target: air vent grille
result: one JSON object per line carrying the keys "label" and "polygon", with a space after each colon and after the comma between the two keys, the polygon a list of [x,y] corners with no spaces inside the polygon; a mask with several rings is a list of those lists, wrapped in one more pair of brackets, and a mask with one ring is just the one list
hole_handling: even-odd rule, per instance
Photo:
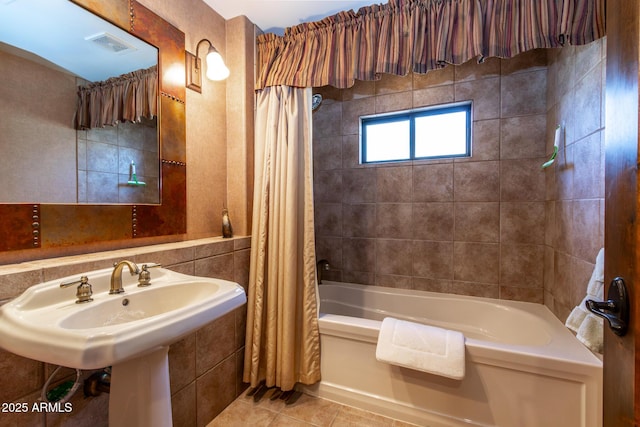
{"label": "air vent grille", "polygon": [[123,53],[121,52],[136,50],[133,46],[118,38],[108,33],[104,32],[92,36],[86,37],[85,40],[93,42],[101,47],[114,53]]}

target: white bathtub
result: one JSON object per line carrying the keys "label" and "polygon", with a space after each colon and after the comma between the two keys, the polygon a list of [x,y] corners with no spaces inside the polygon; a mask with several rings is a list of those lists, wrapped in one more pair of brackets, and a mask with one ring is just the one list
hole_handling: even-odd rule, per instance
{"label": "white bathtub", "polygon": [[[321,306],[320,325],[322,360],[322,381],[304,390],[308,393],[424,426],[460,426],[545,427],[602,426],[602,363],[576,339],[544,305],[332,282],[325,281],[320,287]],[[375,350],[381,321],[386,315],[463,332],[466,338],[466,376],[459,381],[379,362],[375,358]]]}

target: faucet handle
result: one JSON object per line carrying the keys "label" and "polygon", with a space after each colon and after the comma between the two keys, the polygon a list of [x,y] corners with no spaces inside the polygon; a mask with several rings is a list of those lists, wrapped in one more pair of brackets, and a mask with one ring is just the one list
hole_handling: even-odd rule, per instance
{"label": "faucet handle", "polygon": [[77,298],[76,303],[83,303],[93,301],[92,297],[92,287],[88,280],[88,276],[81,276],[80,280],[78,281],[64,282],[60,284],[60,288],[65,288],[74,285],[78,284],[76,295]]}
{"label": "faucet handle", "polygon": [[151,268],[161,267],[161,264],[143,264],[141,270],[139,274],[138,282],[138,287],[145,287],[150,285],[151,283],[151,275],[148,269]]}

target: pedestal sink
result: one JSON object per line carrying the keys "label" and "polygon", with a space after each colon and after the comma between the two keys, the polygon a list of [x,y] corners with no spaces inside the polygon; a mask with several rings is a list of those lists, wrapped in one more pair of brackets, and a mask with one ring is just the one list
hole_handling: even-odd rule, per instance
{"label": "pedestal sink", "polygon": [[[167,352],[170,345],[215,319],[246,303],[245,292],[239,284],[225,280],[184,275],[162,268],[153,268],[150,286],[138,287],[138,276],[123,275],[123,293],[113,295],[109,294],[112,268],[88,272],[30,287],[22,295],[0,307],[0,348],[28,358],[77,369],[96,369],[112,366],[109,417],[109,426],[171,426],[171,408]],[[75,286],[61,289],[60,283],[76,281],[82,276],[87,276],[93,290],[92,301],[77,303]]]}

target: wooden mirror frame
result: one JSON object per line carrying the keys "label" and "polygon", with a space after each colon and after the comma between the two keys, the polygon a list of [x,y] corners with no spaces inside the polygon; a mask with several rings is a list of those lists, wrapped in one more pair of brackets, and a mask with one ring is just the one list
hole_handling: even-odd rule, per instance
{"label": "wooden mirror frame", "polygon": [[141,245],[156,241],[178,241],[186,231],[186,146],[184,64],[185,60],[185,34],[135,0],[71,0],[77,4],[159,48],[159,110],[158,117],[161,172],[160,183],[161,205],[77,205],[55,204],[0,204],[0,265],[34,259]]}

